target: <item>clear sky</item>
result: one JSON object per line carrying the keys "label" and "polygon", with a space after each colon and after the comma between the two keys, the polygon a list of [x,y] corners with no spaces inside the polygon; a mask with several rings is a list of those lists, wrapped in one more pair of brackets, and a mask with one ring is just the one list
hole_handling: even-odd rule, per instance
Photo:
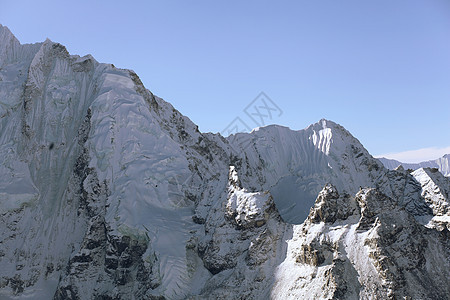
{"label": "clear sky", "polygon": [[257,127],[244,110],[262,90],[283,113],[274,113],[271,120],[266,118],[265,124],[275,123],[295,129],[301,129],[323,118],[332,120],[344,126],[374,155],[401,152],[426,148],[407,158],[408,162],[433,158],[450,151],[450,0],[304,1],[127,1],[50,1],[0,0],[0,23],[7,26],[23,44],[43,41],[47,38],[65,45],[71,54],[91,54],[100,62],[114,63],[116,67],[134,69],[147,88],[169,102],[198,125],[201,131],[221,132],[237,117],[250,127]]}

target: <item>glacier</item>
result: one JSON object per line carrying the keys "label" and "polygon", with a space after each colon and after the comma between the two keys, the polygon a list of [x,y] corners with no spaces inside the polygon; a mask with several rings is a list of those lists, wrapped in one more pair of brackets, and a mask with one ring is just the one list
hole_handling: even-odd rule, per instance
{"label": "glacier", "polygon": [[444,299],[450,295],[448,284],[450,249],[448,235],[450,220],[448,208],[449,178],[426,167],[410,173],[401,169],[390,170],[370,155],[360,142],[339,124],[323,119],[300,131],[274,125],[225,137],[218,134],[200,132],[195,124],[171,105],[146,89],[135,72],[98,62],[91,56],[70,55],[63,45],[48,40],[34,44],[21,44],[7,27],[0,25],[0,229],[0,299],[370,299],[413,298]]}

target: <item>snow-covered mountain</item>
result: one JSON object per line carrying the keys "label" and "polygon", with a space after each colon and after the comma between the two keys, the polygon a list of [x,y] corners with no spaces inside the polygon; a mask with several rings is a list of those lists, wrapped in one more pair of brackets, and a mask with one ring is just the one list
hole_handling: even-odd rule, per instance
{"label": "snow-covered mountain", "polygon": [[401,165],[404,169],[410,169],[415,170],[421,168],[436,168],[445,176],[450,176],[450,154],[447,154],[442,157],[437,159],[418,163],[403,163],[399,161],[392,159],[388,159],[383,157],[378,159],[382,162],[385,167],[391,169],[395,169]]}
{"label": "snow-covered mountain", "polygon": [[0,299],[325,299],[382,299],[408,297],[415,299],[446,299],[450,294],[448,285],[450,248],[448,236],[449,220],[448,203],[450,179],[425,168],[411,174],[401,170],[388,170],[376,159],[342,126],[324,119],[300,131],[273,125],[225,138],[217,134],[199,132],[197,126],[166,102],[147,90],[134,72],[98,62],[92,57],[70,55],[62,45],[51,41],[23,46],[6,27],[0,26],[0,233]]}

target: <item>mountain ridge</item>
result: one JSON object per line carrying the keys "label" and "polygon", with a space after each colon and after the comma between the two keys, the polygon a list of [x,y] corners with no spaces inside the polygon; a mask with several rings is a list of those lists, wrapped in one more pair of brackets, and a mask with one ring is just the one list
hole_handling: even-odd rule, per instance
{"label": "mountain ridge", "polygon": [[[30,297],[37,299],[226,299],[296,298],[299,294],[323,299],[365,297],[378,288],[377,299],[401,296],[441,296],[450,293],[442,282],[448,275],[448,204],[448,180],[427,170],[414,176],[401,170],[389,171],[364,148],[359,141],[340,125],[324,119],[297,132],[281,126],[262,127],[250,133],[239,133],[225,138],[218,134],[199,132],[198,127],[170,104],[147,90],[134,72],[98,62],[90,55],[82,57],[70,55],[62,45],[49,41],[32,45],[17,44],[9,30],[0,26],[0,38],[9,42],[0,44],[0,155],[4,158],[0,165],[0,228],[3,239],[0,244],[0,297],[7,299]],[[383,238],[394,240],[403,236],[407,246],[401,254],[409,258],[406,262],[397,260],[400,244],[388,245]],[[289,269],[308,277],[294,280]],[[395,220],[393,212],[397,212],[408,227]],[[340,244],[359,245],[352,250]],[[436,288],[432,292],[425,289],[430,285]],[[389,230],[392,223],[399,229]],[[411,290],[399,288],[406,284]],[[285,295],[287,285],[291,294]]]}
{"label": "mountain ridge", "polygon": [[403,163],[397,160],[385,158],[383,157],[377,158],[382,162],[385,167],[390,169],[394,169],[400,166],[406,169],[410,169],[414,170],[427,167],[430,168],[436,168],[445,176],[450,176],[450,154],[446,154],[441,157],[437,159],[416,163]]}

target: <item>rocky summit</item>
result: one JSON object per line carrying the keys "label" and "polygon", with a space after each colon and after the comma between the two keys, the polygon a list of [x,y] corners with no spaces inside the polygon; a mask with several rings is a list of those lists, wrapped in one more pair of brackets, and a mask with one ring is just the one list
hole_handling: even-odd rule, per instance
{"label": "rocky summit", "polygon": [[0,25],[0,276],[0,299],[446,299],[450,298],[449,179],[436,168],[423,167],[414,171],[401,168],[390,170],[374,157],[342,126],[325,119],[298,131],[274,125],[228,136],[200,132],[197,126],[168,103],[147,90],[134,72],[98,62],[90,55],[82,57],[69,54],[64,46],[49,40],[35,44],[21,44],[7,28]]}

